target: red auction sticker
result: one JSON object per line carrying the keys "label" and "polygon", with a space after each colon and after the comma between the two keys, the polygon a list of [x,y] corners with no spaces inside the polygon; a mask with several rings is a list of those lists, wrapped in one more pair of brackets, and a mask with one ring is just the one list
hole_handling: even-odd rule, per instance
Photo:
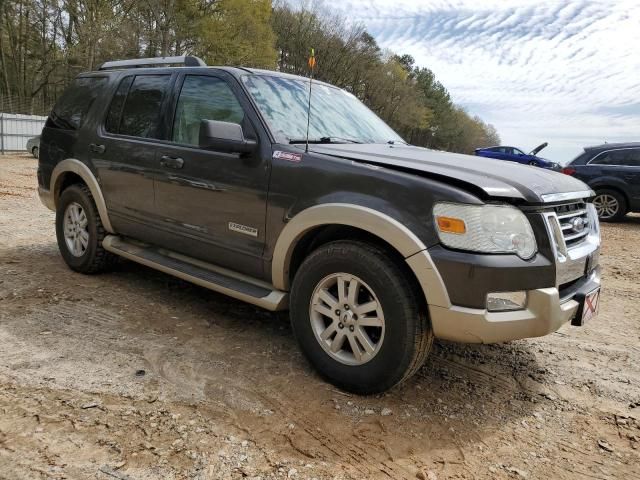
{"label": "red auction sticker", "polygon": [[274,151],[273,156],[274,159],[280,159],[296,163],[301,162],[302,158],[302,154],[298,153],[289,152],[281,151]]}

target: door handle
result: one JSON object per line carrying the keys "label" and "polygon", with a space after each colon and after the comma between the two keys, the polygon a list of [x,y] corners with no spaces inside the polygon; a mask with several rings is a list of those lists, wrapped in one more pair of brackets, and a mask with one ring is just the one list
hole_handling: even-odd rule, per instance
{"label": "door handle", "polygon": [[181,169],[182,168],[184,164],[184,159],[165,155],[161,157],[161,161],[160,162],[161,166],[171,168],[177,169]]}
{"label": "door handle", "polygon": [[106,149],[105,145],[101,144],[90,143],[89,147],[92,152],[101,154],[105,152],[107,150]]}

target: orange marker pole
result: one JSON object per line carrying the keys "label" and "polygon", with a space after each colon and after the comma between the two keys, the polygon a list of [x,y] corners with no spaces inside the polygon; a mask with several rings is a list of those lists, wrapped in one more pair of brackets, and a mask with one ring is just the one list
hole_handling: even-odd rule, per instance
{"label": "orange marker pole", "polygon": [[311,50],[311,54],[308,60],[308,64],[310,69],[309,96],[308,101],[308,117],[306,137],[306,144],[305,153],[308,153],[309,145],[310,114],[311,102],[312,82],[313,78],[314,68],[316,64],[315,56],[315,52],[313,48]]}

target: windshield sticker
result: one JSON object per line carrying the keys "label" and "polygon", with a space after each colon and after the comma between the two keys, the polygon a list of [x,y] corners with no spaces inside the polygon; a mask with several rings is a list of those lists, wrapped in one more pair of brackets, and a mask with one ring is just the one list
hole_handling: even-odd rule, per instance
{"label": "windshield sticker", "polygon": [[297,163],[301,162],[302,158],[302,154],[301,153],[297,153],[282,151],[274,151],[273,155],[273,159],[280,159],[288,161]]}

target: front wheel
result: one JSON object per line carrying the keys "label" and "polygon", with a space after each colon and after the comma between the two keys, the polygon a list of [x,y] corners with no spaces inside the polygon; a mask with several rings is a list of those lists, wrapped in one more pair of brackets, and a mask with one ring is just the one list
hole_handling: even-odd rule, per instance
{"label": "front wheel", "polygon": [[396,263],[384,250],[366,243],[347,241],[337,241],[322,246],[313,252],[301,265],[294,279],[291,294],[291,319],[294,332],[304,354],[324,378],[342,389],[360,394],[370,394],[382,392],[407,379],[422,365],[431,348],[433,337],[424,302],[404,266]]}
{"label": "front wheel", "polygon": [[620,221],[627,213],[626,199],[618,191],[607,189],[597,190],[593,202],[600,220],[609,222]]}

